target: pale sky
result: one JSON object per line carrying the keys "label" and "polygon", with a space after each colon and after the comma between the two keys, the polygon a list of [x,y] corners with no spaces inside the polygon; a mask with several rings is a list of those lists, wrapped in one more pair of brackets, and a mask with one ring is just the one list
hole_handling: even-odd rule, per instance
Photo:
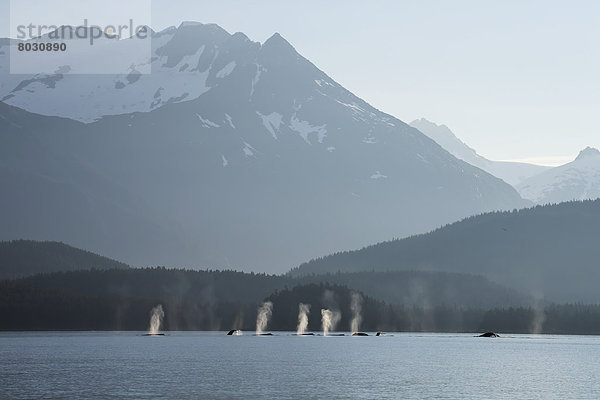
{"label": "pale sky", "polygon": [[[600,108],[600,1],[512,0],[497,1],[475,0],[425,0],[403,1],[305,0],[301,1],[267,0],[172,1],[152,0],[152,27],[157,30],[188,20],[218,24],[230,32],[242,31],[253,40],[263,42],[275,32],[279,32],[303,55],[341,84],[374,106],[407,122],[422,117],[449,127],[464,141],[484,156],[498,160],[529,160],[547,164],[570,159],[586,146],[600,147],[600,132],[596,120]],[[9,36],[8,0],[0,0],[0,36]]]}

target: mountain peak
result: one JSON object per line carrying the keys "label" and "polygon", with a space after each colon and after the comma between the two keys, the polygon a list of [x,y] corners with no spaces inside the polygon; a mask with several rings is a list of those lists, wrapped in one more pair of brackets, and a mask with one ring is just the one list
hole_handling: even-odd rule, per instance
{"label": "mountain peak", "polygon": [[[462,155],[458,156],[464,152],[463,147],[468,147],[459,139],[454,134],[446,125],[435,123],[424,118],[423,118],[412,121],[410,125],[435,141],[445,149],[460,159],[464,159]],[[475,150],[468,148],[467,152],[471,155],[475,154]]]}
{"label": "mountain peak", "polygon": [[418,129],[427,134],[427,133],[422,131],[421,128],[425,130],[432,129],[436,129],[442,131],[446,134],[448,134],[455,138],[454,134],[445,124],[438,124],[434,122],[430,121],[425,118],[421,118],[411,122],[410,125]]}
{"label": "mountain peak", "polygon": [[177,31],[181,32],[182,31],[206,34],[216,35],[222,39],[222,38],[231,36],[227,31],[220,26],[216,24],[212,23],[205,24],[200,22],[192,21],[184,21],[177,27]]}
{"label": "mountain peak", "polygon": [[427,119],[422,117],[422,118],[412,121],[410,125],[415,124],[420,124],[436,126],[441,126]]}
{"label": "mountain peak", "polygon": [[182,21],[179,26],[178,28],[184,27],[195,26],[201,26],[205,25],[201,23],[196,21]]}
{"label": "mountain peak", "polygon": [[264,42],[263,47],[267,48],[271,48],[290,49],[295,52],[295,50],[293,46],[277,32]]}
{"label": "mountain peak", "polygon": [[591,147],[587,147],[581,151],[575,160],[579,160],[591,157],[595,157],[600,156],[600,152],[598,149]]}

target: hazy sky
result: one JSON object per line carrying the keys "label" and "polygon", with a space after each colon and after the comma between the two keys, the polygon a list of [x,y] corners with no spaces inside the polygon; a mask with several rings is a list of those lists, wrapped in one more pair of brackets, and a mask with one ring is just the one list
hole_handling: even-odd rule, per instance
{"label": "hazy sky", "polygon": [[[462,139],[481,154],[492,159],[572,158],[585,146],[600,146],[600,131],[596,121],[600,106],[600,1],[507,0],[399,1],[307,0],[290,2],[281,0],[255,0],[183,1],[152,0],[152,25],[156,30],[188,20],[219,24],[230,32],[242,31],[253,40],[263,42],[275,32],[281,33],[303,55],[341,84],[376,107],[407,122],[422,117],[447,125]],[[0,0],[0,36],[8,36],[8,0]]]}

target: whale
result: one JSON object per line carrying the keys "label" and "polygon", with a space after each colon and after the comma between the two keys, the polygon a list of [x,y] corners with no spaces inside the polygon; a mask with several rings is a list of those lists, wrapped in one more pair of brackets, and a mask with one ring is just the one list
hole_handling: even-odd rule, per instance
{"label": "whale", "polygon": [[483,337],[496,338],[500,337],[500,335],[496,333],[492,332],[487,332],[477,336],[479,337]]}

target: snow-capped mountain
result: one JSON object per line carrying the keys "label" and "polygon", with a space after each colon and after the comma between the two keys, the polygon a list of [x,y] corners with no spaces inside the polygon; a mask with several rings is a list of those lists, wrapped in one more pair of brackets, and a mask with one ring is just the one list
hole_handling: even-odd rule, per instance
{"label": "snow-capped mountain", "polygon": [[551,168],[549,167],[517,162],[513,162],[493,161],[481,156],[472,148],[463,142],[445,125],[439,125],[422,118],[411,122],[411,125],[435,141],[445,149],[456,157],[486,171],[512,185],[516,185],[528,178]]}
{"label": "snow-capped mountain", "polygon": [[[121,76],[78,76],[65,73],[19,77],[1,75],[4,103],[0,103],[0,144],[7,154],[17,144],[25,154],[29,145],[55,156],[51,160],[41,159],[33,170],[29,162],[13,157],[9,163],[0,158],[0,177],[12,188],[12,201],[0,208],[0,219],[11,217],[15,224],[0,224],[0,239],[24,238],[60,240],[137,265],[150,264],[232,267],[280,272],[316,256],[428,230],[460,218],[490,210],[519,208],[530,204],[506,183],[452,156],[427,136],[392,116],[384,114],[351,93],[295,51],[278,33],[260,45],[240,33],[230,34],[215,25],[189,23],[153,34],[153,74],[143,76],[127,71]],[[75,191],[85,177],[65,172],[62,162],[66,159],[108,183],[112,189]],[[41,207],[52,220],[36,218]],[[19,185],[24,175],[31,178],[29,185]],[[80,218],[84,211],[92,215],[83,224]],[[112,192],[127,192],[113,199]]]}
{"label": "snow-capped mountain", "polygon": [[[84,122],[92,122],[104,116],[140,112],[147,112],[168,104],[192,100],[211,90],[235,70],[237,65],[246,63],[248,54],[259,43],[252,43],[242,32],[231,35],[217,25],[202,25],[191,21],[159,32],[151,32],[151,58],[142,60],[132,59],[119,75],[109,74],[87,75],[77,74],[79,60],[69,52],[48,54],[56,57],[52,68],[45,65],[45,69],[55,69],[55,74],[9,75],[9,40],[0,41],[0,101],[41,115],[60,116]],[[109,46],[93,47],[89,51],[96,53],[98,58],[125,58],[131,40],[112,41]],[[77,43],[77,38],[69,41],[70,47]],[[148,64],[152,73],[146,74],[140,72],[148,69]],[[261,70],[257,70],[255,79],[259,79]]]}
{"label": "snow-capped mountain", "polygon": [[551,169],[521,182],[517,187],[522,196],[538,204],[555,203],[574,200],[580,200],[595,199],[600,197],[600,151],[594,148],[588,147],[581,151],[575,160],[567,164],[557,167]]}

